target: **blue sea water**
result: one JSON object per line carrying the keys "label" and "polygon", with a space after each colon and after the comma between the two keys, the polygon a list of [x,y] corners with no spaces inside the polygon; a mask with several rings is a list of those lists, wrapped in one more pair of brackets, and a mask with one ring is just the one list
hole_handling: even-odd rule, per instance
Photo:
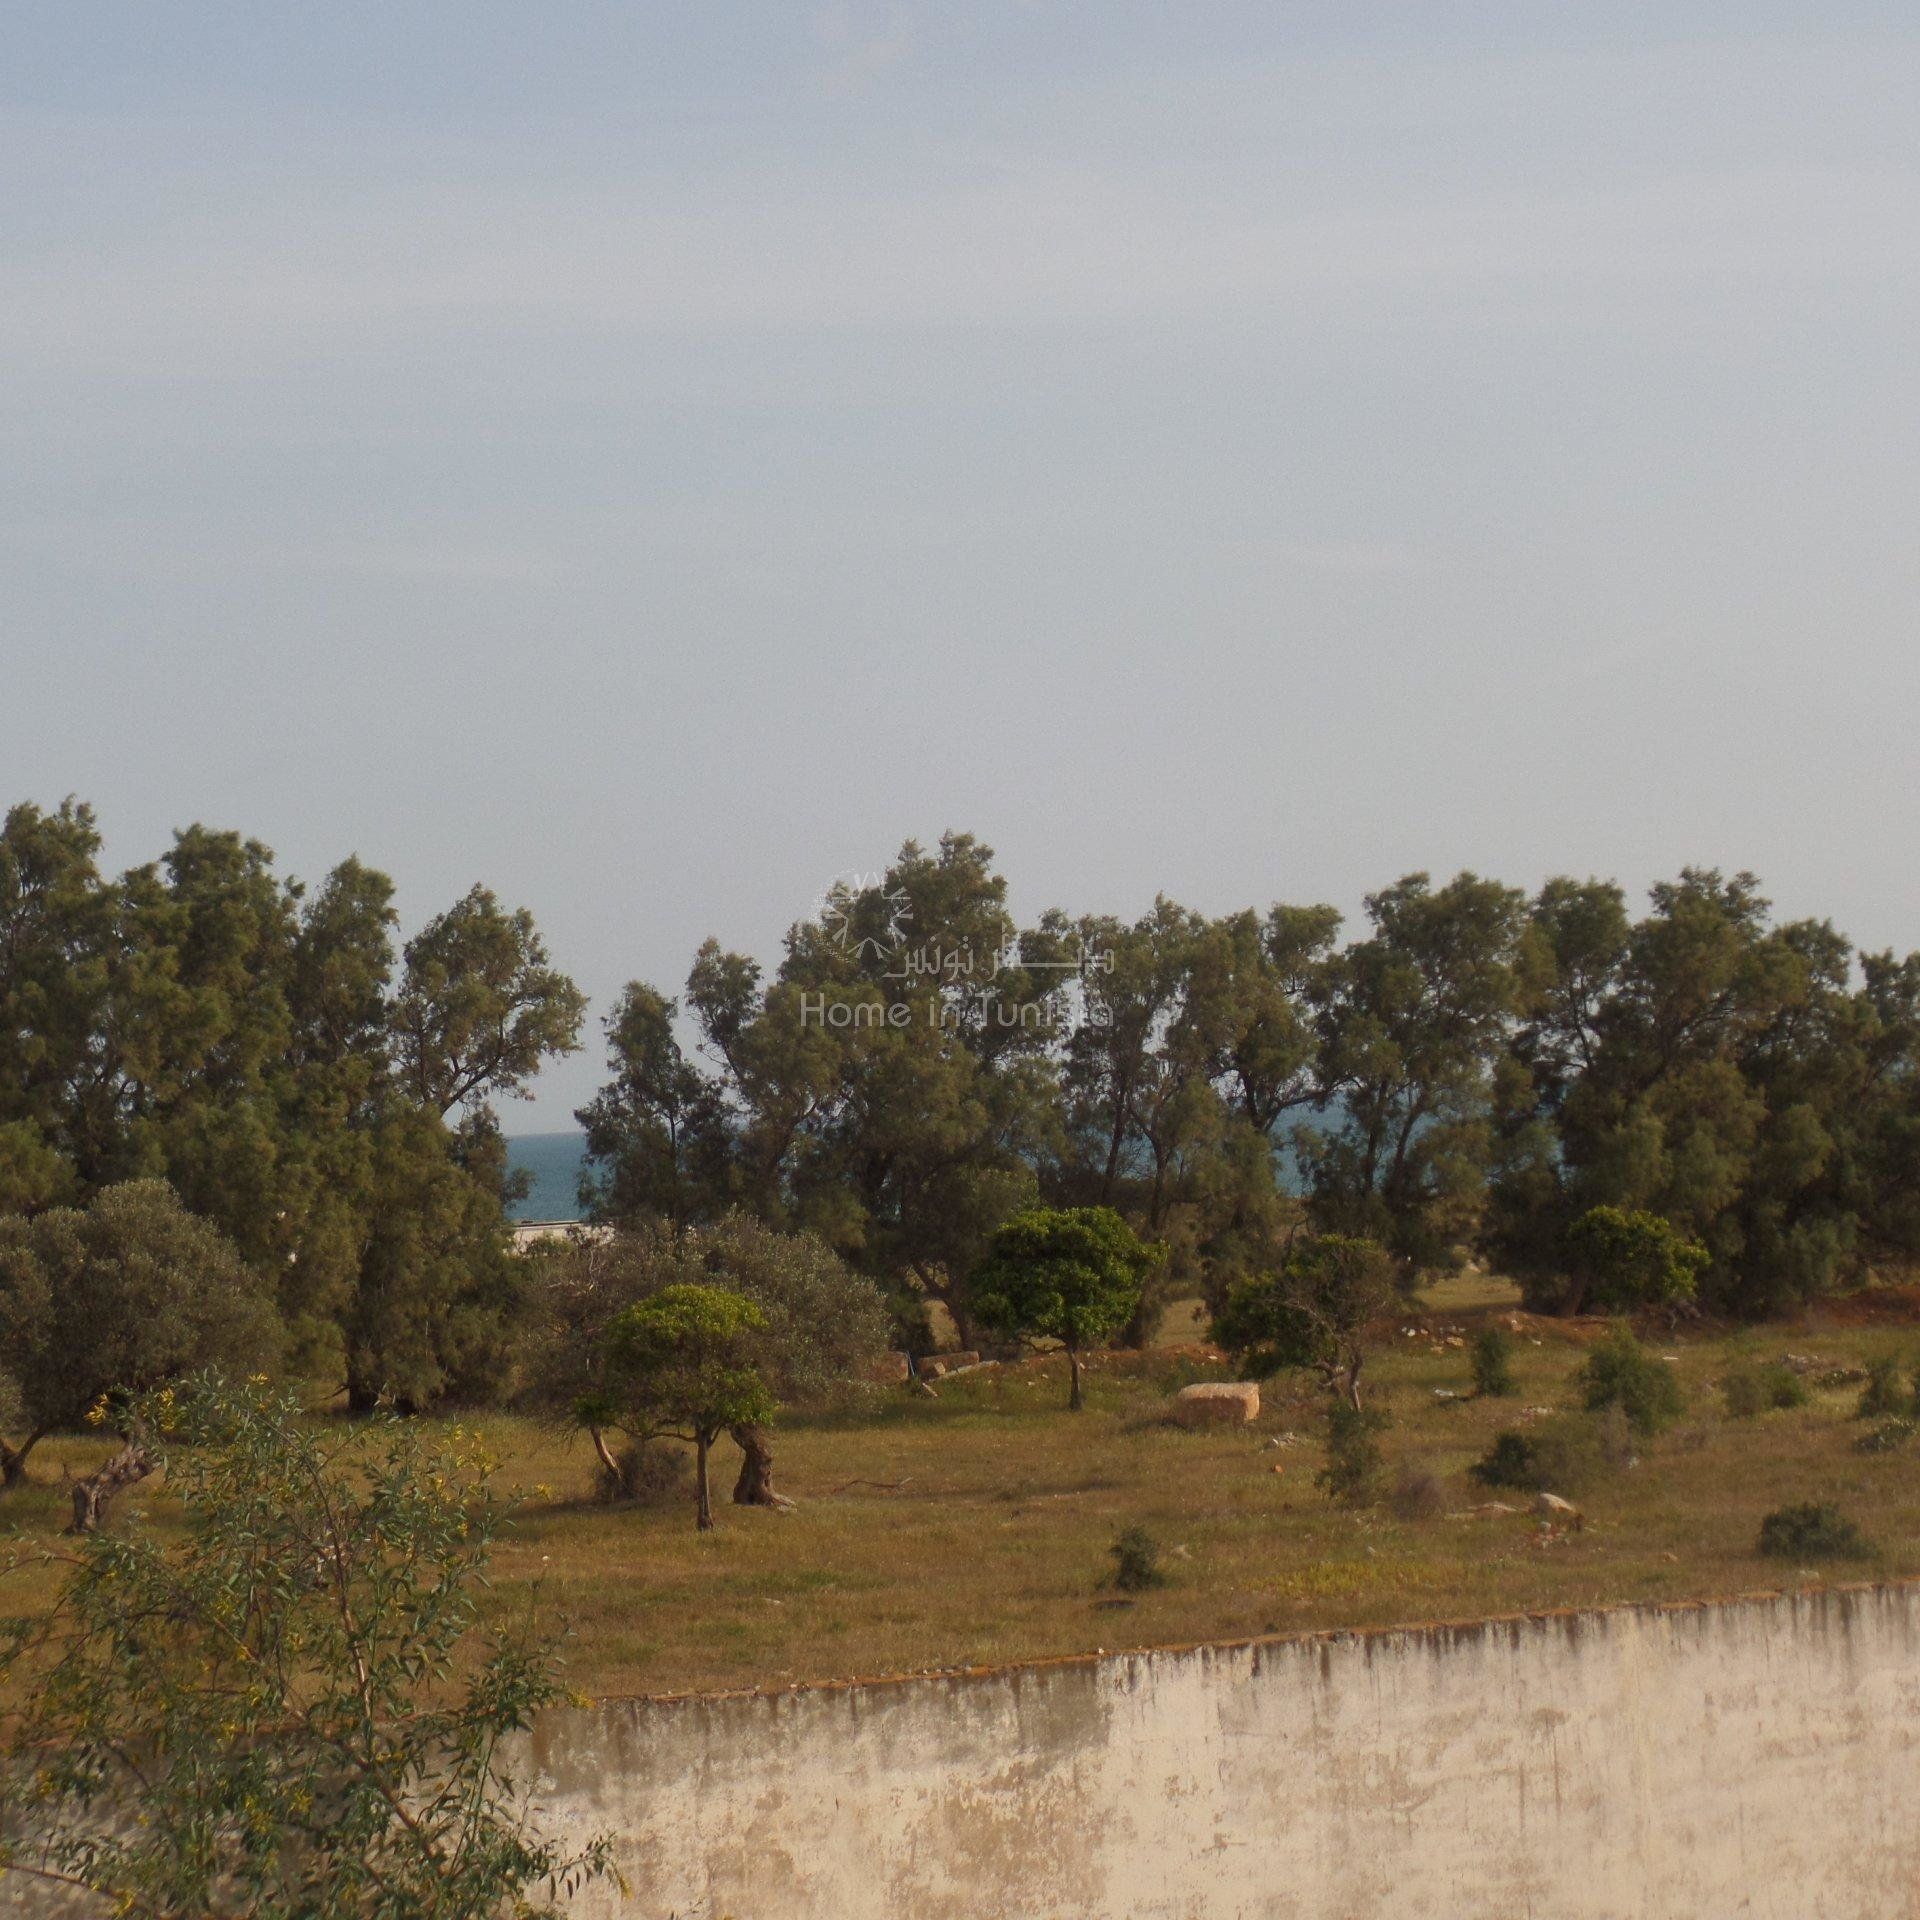
{"label": "blue sea water", "polygon": [[585,1155],[585,1136],[577,1131],[509,1136],[506,1142],[509,1170],[529,1172],[533,1180],[526,1197],[508,1210],[516,1220],[569,1221],[580,1218],[577,1186]]}
{"label": "blue sea water", "polygon": [[[510,1136],[507,1141],[509,1168],[529,1172],[533,1180],[527,1196],[508,1211],[517,1220],[569,1221],[581,1218],[577,1189],[585,1157],[585,1135],[575,1131]],[[1299,1193],[1304,1184],[1291,1142],[1284,1138],[1276,1143],[1277,1175],[1284,1191]],[[1310,1116],[1313,1125],[1323,1128],[1339,1123],[1341,1115],[1336,1103],[1324,1116]]]}

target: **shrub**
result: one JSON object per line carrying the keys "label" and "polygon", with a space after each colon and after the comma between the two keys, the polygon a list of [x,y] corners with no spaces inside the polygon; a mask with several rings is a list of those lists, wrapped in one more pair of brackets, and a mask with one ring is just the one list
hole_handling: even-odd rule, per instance
{"label": "shrub", "polygon": [[1472,1378],[1476,1394],[1483,1397],[1508,1397],[1518,1390],[1512,1367],[1513,1343],[1505,1331],[1496,1326],[1488,1326],[1475,1338],[1471,1353]]}
{"label": "shrub", "polygon": [[1376,1496],[1383,1463],[1379,1435],[1388,1424],[1387,1416],[1379,1410],[1359,1411],[1343,1403],[1334,1403],[1328,1413],[1327,1462],[1316,1481],[1337,1503],[1353,1506],[1365,1504]]}
{"label": "shrub", "polygon": [[1763,1518],[1757,1551],[1767,1557],[1798,1559],[1857,1559],[1869,1556],[1873,1547],[1855,1523],[1830,1503],[1803,1503],[1780,1508]]}
{"label": "shrub", "polygon": [[1905,1446],[1920,1429],[1913,1418],[1897,1417],[1885,1421],[1860,1436],[1854,1443],[1854,1450],[1864,1454],[1877,1454],[1895,1451]]}
{"label": "shrub", "polygon": [[1607,1461],[1599,1423],[1576,1416],[1561,1416],[1530,1430],[1508,1429],[1498,1433],[1488,1453],[1471,1469],[1473,1477],[1488,1487],[1511,1488],[1529,1492],[1548,1491],[1568,1495],[1582,1490],[1599,1476]]}
{"label": "shrub", "polygon": [[1440,1477],[1425,1463],[1406,1462],[1400,1467],[1389,1497],[1390,1508],[1396,1518],[1408,1522],[1430,1520],[1443,1514],[1447,1505]]}
{"label": "shrub", "polygon": [[1137,1592],[1163,1585],[1166,1579],[1159,1566],[1160,1551],[1158,1544],[1145,1528],[1135,1525],[1120,1532],[1108,1550],[1115,1563],[1111,1584],[1122,1592]]}
{"label": "shrub", "polygon": [[1806,1387],[1791,1368],[1778,1363],[1762,1368],[1745,1365],[1737,1367],[1721,1382],[1728,1416],[1732,1418],[1751,1418],[1765,1411],[1790,1409],[1806,1405],[1809,1397]]}
{"label": "shrub", "polygon": [[1710,1262],[1707,1247],[1686,1237],[1668,1219],[1650,1212],[1600,1205],[1581,1215],[1568,1230],[1567,1247],[1575,1287],[1570,1310],[1578,1312],[1584,1304],[1608,1312],[1654,1307],[1681,1308],[1694,1299],[1699,1275]]}
{"label": "shrub", "polygon": [[692,1474],[688,1456],[678,1447],[666,1441],[653,1440],[620,1448],[611,1469],[602,1462],[595,1462],[594,1498],[605,1505],[636,1504],[646,1506],[676,1504],[690,1491]]}
{"label": "shrub", "polygon": [[[458,1429],[440,1445],[420,1427],[386,1417],[343,1429],[317,1428],[292,1395],[192,1381],[135,1409],[164,1468],[178,1525],[90,1535],[73,1546],[53,1609],[0,1627],[0,1671],[9,1674],[10,1708],[0,1747],[0,1797],[10,1828],[0,1865],[97,1897],[65,1911],[160,1916],[519,1916],[558,1920],[564,1895],[611,1870],[607,1840],[573,1854],[540,1835],[506,1739],[565,1696],[548,1644],[487,1600],[490,1548],[508,1513],[475,1437]],[[52,1907],[22,1892],[19,1913]]]}
{"label": "shrub", "polygon": [[1592,1354],[1580,1374],[1587,1410],[1596,1412],[1617,1403],[1636,1432],[1650,1436],[1670,1424],[1685,1410],[1685,1397],[1680,1382],[1667,1364],[1646,1351],[1624,1325],[1616,1325]]}
{"label": "shrub", "polygon": [[1868,1367],[1868,1376],[1856,1410],[1857,1417],[1868,1418],[1907,1413],[1911,1398],[1903,1383],[1901,1369],[1897,1358],[1888,1354],[1872,1360]]}

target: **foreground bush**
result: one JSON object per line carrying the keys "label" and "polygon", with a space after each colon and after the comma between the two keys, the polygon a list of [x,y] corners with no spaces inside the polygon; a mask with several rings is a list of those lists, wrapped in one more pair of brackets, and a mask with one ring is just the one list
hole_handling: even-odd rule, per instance
{"label": "foreground bush", "polygon": [[1603,1475],[1608,1463],[1604,1437],[1596,1422],[1576,1416],[1561,1416],[1529,1429],[1505,1429],[1497,1435],[1487,1454],[1471,1470],[1474,1478],[1487,1487],[1569,1495],[1582,1491]]}
{"label": "foreground bush", "polygon": [[1328,1409],[1327,1460],[1316,1481],[1336,1502],[1351,1506],[1364,1505],[1378,1494],[1383,1465],[1379,1435],[1389,1423],[1382,1410],[1360,1410],[1338,1401]]}
{"label": "foreground bush", "polygon": [[1727,1412],[1730,1418],[1750,1418],[1767,1411],[1792,1409],[1808,1404],[1809,1394],[1801,1379],[1787,1365],[1775,1364],[1762,1368],[1741,1365],[1729,1373],[1721,1384]]}
{"label": "foreground bush", "polygon": [[1797,1559],[1858,1559],[1868,1557],[1874,1549],[1856,1524],[1829,1503],[1805,1503],[1779,1508],[1764,1518],[1757,1549],[1764,1556]]}
{"label": "foreground bush", "polygon": [[1616,1325],[1592,1354],[1579,1375],[1588,1411],[1597,1412],[1616,1403],[1635,1432],[1648,1437],[1670,1424],[1685,1411],[1685,1397],[1680,1382],[1669,1365],[1645,1350],[1624,1325]]}
{"label": "foreground bush", "polygon": [[1512,1364],[1513,1344],[1509,1335],[1498,1326],[1488,1326],[1476,1336],[1471,1352],[1472,1379],[1476,1395],[1483,1397],[1509,1397],[1518,1390]]}
{"label": "foreground bush", "polygon": [[554,1915],[569,1890],[609,1870],[605,1842],[565,1856],[530,1830],[498,1745],[562,1695],[545,1648],[525,1634],[482,1631],[476,1608],[501,1511],[473,1437],[431,1451],[413,1427],[385,1419],[319,1434],[287,1396],[200,1385],[139,1410],[185,1517],[178,1541],[90,1535],[72,1553],[55,1610],[0,1634],[0,1676],[22,1707],[8,1729],[0,1791],[10,1824],[0,1874],[31,1902],[62,1887],[98,1895],[103,1913],[230,1920],[525,1920]]}
{"label": "foreground bush", "polygon": [[1110,1583],[1120,1591],[1130,1593],[1148,1590],[1165,1584],[1165,1577],[1160,1567],[1159,1545],[1145,1528],[1135,1525],[1121,1531],[1108,1551],[1115,1563]]}

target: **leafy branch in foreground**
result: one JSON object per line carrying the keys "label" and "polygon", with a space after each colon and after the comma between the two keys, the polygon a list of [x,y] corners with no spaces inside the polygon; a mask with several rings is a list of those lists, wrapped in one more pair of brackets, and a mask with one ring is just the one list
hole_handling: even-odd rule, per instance
{"label": "leafy branch in foreground", "polygon": [[205,1380],[150,1398],[140,1410],[185,1516],[181,1537],[87,1535],[72,1548],[57,1605],[0,1636],[0,1685],[8,1702],[0,1760],[0,1880],[65,1888],[77,1911],[182,1920],[530,1920],[611,1868],[606,1839],[565,1855],[537,1833],[501,1745],[564,1692],[531,1626],[500,1634],[482,1627],[476,1601],[503,1510],[476,1435],[459,1431],[436,1449],[398,1420],[318,1429],[285,1394]]}

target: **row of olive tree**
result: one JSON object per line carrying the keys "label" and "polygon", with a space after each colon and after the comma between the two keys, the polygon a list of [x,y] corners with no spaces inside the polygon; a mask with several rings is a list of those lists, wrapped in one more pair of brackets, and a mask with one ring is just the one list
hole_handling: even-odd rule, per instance
{"label": "row of olive tree", "polygon": [[1657,887],[1639,919],[1612,882],[1554,879],[1533,895],[1466,873],[1440,886],[1416,873],[1367,898],[1367,930],[1344,943],[1332,908],[1283,906],[1211,919],[1163,899],[1137,921],[1052,914],[1017,925],[988,848],[951,834],[932,852],[909,843],[883,875],[839,888],[789,934],[776,969],[706,944],[677,999],[636,981],[607,1022],[612,1077],[581,1116],[592,1157],[584,1194],[598,1218],[697,1223],[739,1207],[778,1225],[813,1229],[891,1292],[906,1336],[927,1342],[926,1306],[941,1302],[971,1345],[977,1276],[996,1228],[1033,1205],[1110,1207],[1168,1250],[1126,1333],[1140,1341],[1169,1297],[1197,1293],[1219,1310],[1241,1280],[1275,1272],[1301,1228],[1379,1243],[1405,1279],[1476,1253],[1522,1279],[1535,1306],[1576,1310],[1590,1294],[1586,1220],[1598,1210],[1658,1220],[1707,1254],[1695,1290],[1717,1309],[1764,1314],[1920,1252],[1920,956],[1858,955],[1827,922],[1774,923],[1752,877],[1695,869]]}
{"label": "row of olive tree", "polygon": [[101,838],[91,810],[71,801],[52,811],[19,804],[0,822],[0,1215],[85,1207],[93,1196],[132,1179],[165,1178],[192,1212],[219,1228],[251,1269],[270,1276],[293,1370],[346,1388],[356,1407],[490,1398],[506,1385],[515,1276],[501,1228],[510,1186],[494,1102],[523,1093],[543,1060],[576,1047],[585,1000],[550,963],[533,920],[477,886],[399,946],[391,880],[350,857],[312,889],[278,874],[260,842],[197,825],[178,833],[163,859],[116,876],[100,867]]}

